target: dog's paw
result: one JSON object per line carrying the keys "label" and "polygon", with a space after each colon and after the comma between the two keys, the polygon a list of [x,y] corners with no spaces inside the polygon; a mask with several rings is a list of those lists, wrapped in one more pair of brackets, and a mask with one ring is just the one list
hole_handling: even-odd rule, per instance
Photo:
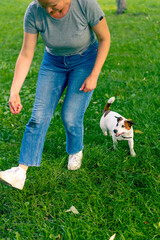
{"label": "dog's paw", "polygon": [[117,150],[117,144],[113,144],[114,151],[115,150]]}
{"label": "dog's paw", "polygon": [[135,150],[131,151],[131,156],[134,157],[136,156],[136,153],[133,151]]}

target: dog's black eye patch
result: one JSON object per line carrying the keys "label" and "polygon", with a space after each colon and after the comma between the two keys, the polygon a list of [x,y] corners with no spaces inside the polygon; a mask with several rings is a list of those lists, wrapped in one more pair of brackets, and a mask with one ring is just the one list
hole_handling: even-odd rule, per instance
{"label": "dog's black eye patch", "polygon": [[122,125],[122,129],[123,128],[126,126]]}

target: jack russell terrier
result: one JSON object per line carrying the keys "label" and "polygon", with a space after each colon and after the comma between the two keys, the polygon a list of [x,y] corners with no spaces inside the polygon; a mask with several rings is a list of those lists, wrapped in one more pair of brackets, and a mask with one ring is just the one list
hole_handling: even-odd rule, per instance
{"label": "jack russell terrier", "polygon": [[136,124],[131,120],[128,120],[119,114],[115,112],[109,110],[111,104],[114,102],[115,98],[116,97],[111,97],[108,101],[105,107],[103,116],[101,118],[100,123],[100,127],[102,130],[104,135],[107,136],[107,129],[112,137],[114,150],[115,148],[116,150],[117,140],[127,140],[129,145],[130,151],[130,153],[132,157],[136,156],[136,154],[133,148],[134,147],[133,136],[133,129],[132,125]]}

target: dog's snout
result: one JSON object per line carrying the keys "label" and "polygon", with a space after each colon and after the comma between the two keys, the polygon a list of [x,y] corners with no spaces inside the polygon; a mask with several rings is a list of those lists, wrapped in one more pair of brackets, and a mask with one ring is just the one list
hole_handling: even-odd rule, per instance
{"label": "dog's snout", "polygon": [[115,129],[113,131],[115,134],[119,131]]}

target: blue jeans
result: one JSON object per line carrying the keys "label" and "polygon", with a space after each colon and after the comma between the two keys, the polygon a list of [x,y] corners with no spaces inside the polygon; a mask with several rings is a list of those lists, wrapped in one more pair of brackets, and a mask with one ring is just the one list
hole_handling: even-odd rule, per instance
{"label": "blue jeans", "polygon": [[83,122],[84,114],[89,104],[93,91],[86,93],[79,91],[80,88],[85,79],[89,76],[92,71],[97,54],[98,43],[97,42],[92,45],[84,52],[80,54],[65,57],[52,55],[45,51],[39,73],[38,77],[35,101],[31,117],[26,127],[22,143],[20,155],[19,164],[30,166],[40,166],[42,153],[46,134],[52,117],[57,105],[64,90],[67,87],[66,93],[61,113],[66,133],[66,150],[68,154],[75,154],[83,149]]}

